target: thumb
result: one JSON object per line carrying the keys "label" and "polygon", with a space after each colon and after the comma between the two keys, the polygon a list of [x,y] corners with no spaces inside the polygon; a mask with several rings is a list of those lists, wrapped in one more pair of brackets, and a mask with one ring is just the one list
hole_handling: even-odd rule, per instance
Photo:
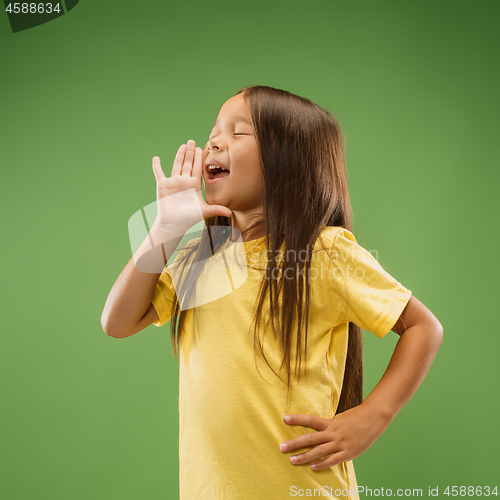
{"label": "thumb", "polygon": [[160,159],[158,156],[154,156],[152,162],[153,170],[155,178],[157,182],[160,180],[165,178],[165,176],[162,169]]}
{"label": "thumb", "polygon": [[209,218],[210,217],[217,216],[223,216],[231,218],[232,216],[232,211],[228,208],[224,206],[220,205],[208,205],[207,210]]}

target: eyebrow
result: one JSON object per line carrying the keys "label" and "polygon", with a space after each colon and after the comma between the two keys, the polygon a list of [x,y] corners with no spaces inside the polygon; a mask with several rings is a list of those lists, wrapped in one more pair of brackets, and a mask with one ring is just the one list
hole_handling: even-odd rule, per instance
{"label": "eyebrow", "polygon": [[[252,121],[244,117],[243,117],[239,116],[241,117],[237,117],[234,119],[234,123],[243,122],[253,126],[253,125]],[[214,127],[215,127],[217,123],[217,118],[211,129],[212,131]]]}

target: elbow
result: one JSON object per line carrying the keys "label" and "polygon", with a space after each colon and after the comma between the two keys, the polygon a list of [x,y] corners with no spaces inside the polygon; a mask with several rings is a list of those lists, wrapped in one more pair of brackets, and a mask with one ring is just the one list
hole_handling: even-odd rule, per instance
{"label": "elbow", "polygon": [[438,319],[434,317],[433,327],[434,337],[436,345],[436,351],[440,347],[443,338],[444,330],[442,325]]}
{"label": "elbow", "polygon": [[101,317],[101,325],[104,332],[107,336],[115,338],[124,338],[124,337],[113,325],[109,320],[108,316],[105,311],[104,311]]}
{"label": "elbow", "polygon": [[113,333],[111,328],[104,313],[103,314],[101,317],[101,325],[103,330],[106,335],[113,337],[115,336]]}

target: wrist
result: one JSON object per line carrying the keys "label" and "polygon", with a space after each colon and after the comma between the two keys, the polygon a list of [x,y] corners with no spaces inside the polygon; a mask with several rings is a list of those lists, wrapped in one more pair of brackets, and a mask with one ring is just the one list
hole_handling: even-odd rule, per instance
{"label": "wrist", "polygon": [[376,400],[376,401],[368,396],[360,405],[367,409],[371,417],[378,421],[381,426],[385,429],[393,420],[397,413],[386,401],[382,400]]}
{"label": "wrist", "polygon": [[185,225],[181,226],[181,225],[174,223],[163,223],[155,220],[150,230],[150,234],[152,235],[156,245],[172,239],[182,238],[185,234],[190,228]]}
{"label": "wrist", "polygon": [[179,244],[187,229],[173,224],[160,224],[155,222],[152,226],[146,237],[138,249],[134,252],[133,257],[137,270],[147,273],[161,273],[168,263],[168,261]]}

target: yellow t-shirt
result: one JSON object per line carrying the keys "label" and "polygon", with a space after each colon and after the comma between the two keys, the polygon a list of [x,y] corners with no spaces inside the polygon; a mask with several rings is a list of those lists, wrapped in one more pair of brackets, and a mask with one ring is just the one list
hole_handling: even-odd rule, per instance
{"label": "yellow t-shirt", "polygon": [[[257,371],[255,366],[252,327],[254,322],[253,310],[266,263],[265,238],[234,244],[229,239],[218,253],[245,258],[249,277],[241,285],[222,297],[209,301],[207,295],[217,297],[223,278],[218,267],[218,278],[208,281],[204,270],[201,278],[206,294],[200,304],[188,310],[180,350],[179,395],[180,500],[276,500],[302,496],[318,496],[322,498],[359,499],[352,460],[317,472],[310,468],[310,464],[291,465],[290,456],[307,451],[310,447],[282,453],[278,444],[315,430],[309,427],[286,424],[282,419],[285,414],[309,414],[331,419],[335,414],[343,381],[348,338],[348,322],[352,322],[382,338],[392,329],[411,296],[411,292],[388,274],[371,254],[357,243],[352,233],[342,227],[325,227],[321,233],[327,252],[317,240],[314,248],[309,279],[311,287],[308,341],[307,375],[301,374],[299,386],[294,385],[286,408],[286,373],[280,369],[281,353],[275,340],[265,337],[262,341],[267,360],[283,380],[276,376],[256,349]],[[169,321],[174,288],[170,264],[160,276],[152,302],[159,316],[158,327]],[[206,293],[207,283],[215,283],[211,290]],[[210,258],[205,269],[211,269]],[[221,264],[214,259],[214,267]]]}

